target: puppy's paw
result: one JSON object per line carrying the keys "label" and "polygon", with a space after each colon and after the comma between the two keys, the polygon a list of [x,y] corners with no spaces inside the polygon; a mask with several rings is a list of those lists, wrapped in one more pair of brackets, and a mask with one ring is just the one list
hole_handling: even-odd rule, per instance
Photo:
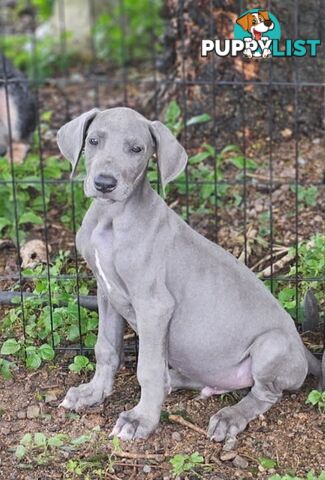
{"label": "puppy's paw", "polygon": [[248,423],[244,416],[239,413],[231,407],[226,407],[221,409],[217,414],[213,415],[210,419],[208,430],[208,437],[216,442],[220,442],[231,437],[236,437],[237,434],[243,431],[246,427]]}
{"label": "puppy's paw", "polygon": [[271,56],[271,50],[269,49],[264,49],[263,52],[263,58],[267,58],[267,57]]}
{"label": "puppy's paw", "polygon": [[136,406],[135,408],[120,414],[118,419],[109,437],[116,436],[125,441],[140,438],[145,439],[154,431],[158,424],[158,421],[151,420],[150,416],[142,415],[136,411]]}
{"label": "puppy's paw", "polygon": [[59,406],[67,409],[76,410],[76,411],[89,406],[97,405],[103,402],[105,398],[108,394],[99,386],[94,383],[96,382],[88,382],[90,383],[83,384],[77,387],[71,387],[68,391],[63,401],[59,405]]}
{"label": "puppy's paw", "polygon": [[244,56],[249,57],[247,58],[252,58],[253,55],[251,49],[245,49],[243,52]]}

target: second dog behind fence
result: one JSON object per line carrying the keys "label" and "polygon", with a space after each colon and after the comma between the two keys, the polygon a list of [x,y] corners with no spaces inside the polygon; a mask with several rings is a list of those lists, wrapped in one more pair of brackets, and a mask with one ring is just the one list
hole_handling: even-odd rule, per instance
{"label": "second dog behind fence", "polygon": [[37,120],[36,105],[35,100],[30,91],[26,76],[16,68],[12,64],[4,55],[0,54],[0,156],[12,157],[14,163],[22,163],[26,156],[30,145],[32,135],[36,127]]}

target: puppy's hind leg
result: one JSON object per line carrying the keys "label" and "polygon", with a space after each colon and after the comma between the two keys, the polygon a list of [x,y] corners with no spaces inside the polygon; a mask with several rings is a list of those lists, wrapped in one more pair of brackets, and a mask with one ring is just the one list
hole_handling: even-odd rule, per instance
{"label": "puppy's hind leg", "polygon": [[247,396],[233,406],[224,408],[210,418],[208,430],[208,436],[215,441],[220,441],[235,436],[246,428],[247,424],[259,415],[269,410],[274,403],[281,399],[283,390],[295,390],[301,386],[307,374],[308,367],[303,345],[298,337],[291,338],[286,334],[278,330],[268,332],[257,338],[250,348],[250,354],[252,361],[252,375],[254,384]]}
{"label": "puppy's hind leg", "polygon": [[171,391],[174,391],[182,389],[197,390],[201,390],[204,386],[204,385],[198,382],[192,380],[186,377],[175,370],[173,369],[169,369],[169,374]]}

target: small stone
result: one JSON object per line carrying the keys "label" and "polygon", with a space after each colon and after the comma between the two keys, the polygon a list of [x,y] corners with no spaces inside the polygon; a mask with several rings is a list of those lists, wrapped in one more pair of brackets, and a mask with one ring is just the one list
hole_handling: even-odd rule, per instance
{"label": "small stone", "polygon": [[312,140],[312,143],[316,145],[320,144],[320,140],[321,142],[320,138],[316,138]]}
{"label": "small stone", "polygon": [[249,465],[247,460],[240,456],[241,455],[236,455],[233,461],[233,465],[237,468],[246,469],[248,466]]}
{"label": "small stone", "polygon": [[238,444],[238,439],[237,441],[236,437],[229,437],[225,442],[223,446],[223,451],[228,452],[233,450],[236,448]]}
{"label": "small stone", "polygon": [[151,467],[148,465],[144,465],[143,470],[144,473],[150,473],[151,471]]}
{"label": "small stone", "polygon": [[225,451],[227,452],[222,452],[220,456],[220,460],[223,461],[228,461],[233,460],[236,456],[237,455],[236,452],[232,451]]}
{"label": "small stone", "polygon": [[76,83],[82,83],[84,79],[84,77],[79,73],[73,73],[71,76],[71,80]]}
{"label": "small stone", "polygon": [[255,208],[256,212],[260,213],[261,212],[264,210],[264,204],[260,203],[257,203],[255,206]]}
{"label": "small stone", "polygon": [[48,392],[45,396],[45,403],[49,403],[57,400],[57,396],[52,392]]}
{"label": "small stone", "polygon": [[176,431],[174,432],[173,432],[171,436],[174,441],[179,442],[180,442],[182,438],[181,437],[180,433]]}
{"label": "small stone", "polygon": [[40,412],[40,408],[36,405],[29,405],[27,409],[27,418],[30,419],[37,418],[39,416]]}
{"label": "small stone", "polygon": [[20,419],[25,419],[26,417],[26,412],[23,410],[21,410],[17,412],[17,418]]}
{"label": "small stone", "polygon": [[288,139],[291,138],[293,132],[292,131],[290,128],[284,128],[286,129],[282,130],[281,134],[284,139]]}

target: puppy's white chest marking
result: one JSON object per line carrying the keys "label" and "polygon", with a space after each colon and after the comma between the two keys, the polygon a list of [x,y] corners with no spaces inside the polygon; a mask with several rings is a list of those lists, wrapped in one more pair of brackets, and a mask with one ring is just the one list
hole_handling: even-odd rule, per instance
{"label": "puppy's white chest marking", "polygon": [[112,288],[107,279],[104,273],[100,264],[99,259],[98,251],[95,248],[95,259],[96,267],[104,283],[108,293],[109,292],[110,292]]}

